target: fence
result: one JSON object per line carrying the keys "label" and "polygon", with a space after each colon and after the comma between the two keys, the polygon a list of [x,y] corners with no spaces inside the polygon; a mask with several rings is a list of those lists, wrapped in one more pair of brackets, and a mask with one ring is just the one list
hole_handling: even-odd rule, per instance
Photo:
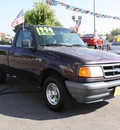
{"label": "fence", "polygon": [[[108,51],[110,43],[105,43],[107,44],[103,44],[102,48],[97,49],[99,50]],[[88,48],[93,49],[95,48],[92,46],[88,46]]]}

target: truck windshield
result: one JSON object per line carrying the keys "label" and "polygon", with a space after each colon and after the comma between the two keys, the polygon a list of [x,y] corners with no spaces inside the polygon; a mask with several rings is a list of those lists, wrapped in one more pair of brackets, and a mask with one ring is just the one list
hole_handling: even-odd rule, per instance
{"label": "truck windshield", "polygon": [[37,34],[38,40],[40,46],[85,46],[84,42],[81,39],[75,32],[69,29],[64,28],[50,27],[41,26],[37,26],[36,28],[35,26],[35,30]]}

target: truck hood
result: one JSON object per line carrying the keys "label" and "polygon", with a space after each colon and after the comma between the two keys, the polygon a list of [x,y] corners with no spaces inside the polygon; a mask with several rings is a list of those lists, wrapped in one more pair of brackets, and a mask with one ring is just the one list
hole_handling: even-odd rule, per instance
{"label": "truck hood", "polygon": [[119,62],[120,64],[120,55],[115,54],[103,51],[98,50],[90,49],[83,47],[67,47],[63,46],[61,47],[47,47],[48,50],[54,51],[55,54],[55,52],[58,53],[62,53],[62,55],[66,54],[72,56],[73,56],[80,59],[81,60],[86,64],[92,64],[99,63],[97,64],[102,63],[117,63]]}

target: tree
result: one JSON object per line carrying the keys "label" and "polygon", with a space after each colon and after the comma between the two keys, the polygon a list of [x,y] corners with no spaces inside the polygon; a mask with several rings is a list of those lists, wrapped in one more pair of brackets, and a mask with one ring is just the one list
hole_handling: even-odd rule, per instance
{"label": "tree", "polygon": [[115,36],[120,35],[120,29],[118,28],[117,29],[113,29],[111,32],[111,35]]}
{"label": "tree", "polygon": [[109,33],[111,34],[106,34],[106,39],[110,41],[111,41],[116,38],[117,35],[120,35],[120,28],[116,28],[118,29],[114,29]]}
{"label": "tree", "polygon": [[[62,26],[60,22],[55,18],[55,14],[54,10],[51,9],[49,5],[47,5],[43,2],[34,2],[34,6],[32,7],[35,7],[31,10],[28,10],[25,14],[25,25],[45,25],[58,26]],[[14,30],[12,30],[16,32],[19,26],[16,26]]]}
{"label": "tree", "polygon": [[106,40],[109,40],[110,41],[114,39],[113,35],[109,34],[108,36],[107,34]]}

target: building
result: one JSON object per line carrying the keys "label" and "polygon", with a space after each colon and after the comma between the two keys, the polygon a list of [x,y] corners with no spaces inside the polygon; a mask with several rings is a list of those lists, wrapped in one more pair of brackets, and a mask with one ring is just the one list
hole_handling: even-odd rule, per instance
{"label": "building", "polygon": [[11,37],[8,35],[4,33],[0,33],[0,42],[6,42],[11,43],[12,41],[12,37]]}
{"label": "building", "polygon": [[117,42],[120,42],[120,35],[118,35],[115,37]]}

